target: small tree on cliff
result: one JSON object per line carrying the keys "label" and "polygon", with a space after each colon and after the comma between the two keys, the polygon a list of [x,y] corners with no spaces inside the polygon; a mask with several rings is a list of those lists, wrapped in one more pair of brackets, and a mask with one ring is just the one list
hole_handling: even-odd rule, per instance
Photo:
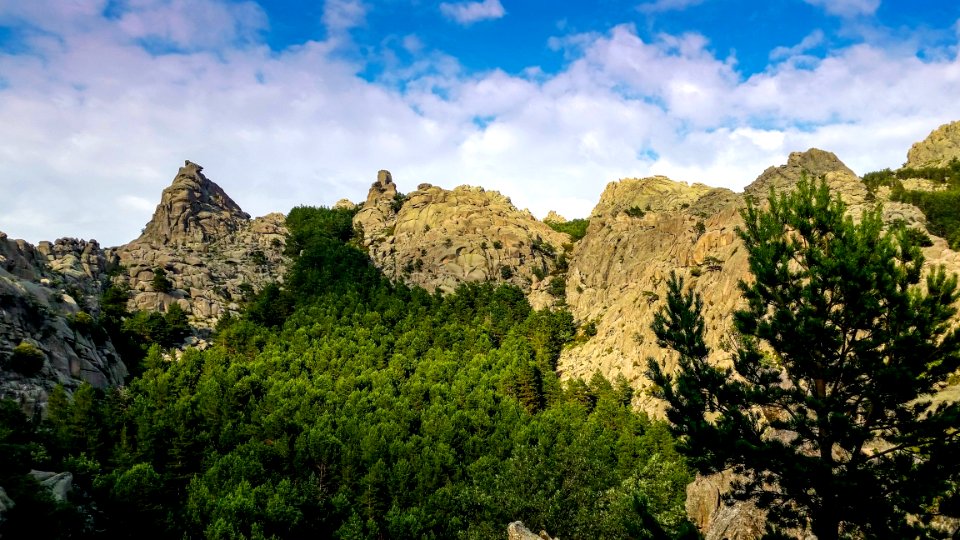
{"label": "small tree on cliff", "polygon": [[702,473],[731,470],[739,475],[731,495],[741,499],[753,498],[769,511],[771,528],[808,527],[822,540],[858,533],[869,538],[910,538],[935,536],[927,526],[936,513],[955,511],[960,448],[960,408],[957,403],[932,405],[928,399],[960,365],[960,335],[949,327],[957,294],[957,279],[937,268],[919,285],[923,258],[911,235],[901,229],[884,233],[879,211],[865,213],[858,224],[845,216],[845,205],[825,187],[802,180],[792,194],[771,195],[768,211],[751,204],[741,213],[746,225],[737,232],[747,248],[753,283],[739,283],[748,307],[735,313],[734,325],[741,337],[734,353],[732,370],[708,364],[700,295],[684,290],[683,280],[672,275],[666,305],[656,316],[652,327],[661,345],[679,352],[679,370],[672,376],[652,358],[648,370],[658,395],[668,403],[668,415],[684,452]]}

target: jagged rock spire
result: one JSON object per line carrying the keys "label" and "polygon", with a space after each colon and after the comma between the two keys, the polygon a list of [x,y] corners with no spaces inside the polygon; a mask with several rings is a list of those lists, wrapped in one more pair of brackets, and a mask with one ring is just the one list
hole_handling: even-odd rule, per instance
{"label": "jagged rock spire", "polygon": [[203,175],[201,166],[190,161],[185,161],[185,165],[180,168],[172,184],[163,191],[160,202],[138,241],[164,245],[175,245],[210,241],[234,232],[251,218],[226,193],[222,188]]}

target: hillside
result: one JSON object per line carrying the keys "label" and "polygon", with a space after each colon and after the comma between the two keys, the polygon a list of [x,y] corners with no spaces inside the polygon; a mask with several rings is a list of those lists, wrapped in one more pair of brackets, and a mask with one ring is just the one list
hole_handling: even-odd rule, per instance
{"label": "hillside", "polygon": [[[650,324],[663,303],[669,273],[678,272],[701,295],[711,362],[727,366],[735,339],[731,316],[741,305],[739,282],[752,279],[737,229],[748,197],[761,203],[771,190],[788,191],[803,177],[823,178],[854,218],[882,203],[885,226],[907,226],[924,239],[925,270],[939,266],[960,275],[960,222],[952,205],[960,196],[960,122],[941,127],[910,149],[905,167],[859,177],[834,154],[818,149],[792,153],[785,164],[768,167],[742,193],[658,177],[610,181],[587,220],[571,223],[553,213],[542,222],[500,193],[466,185],[449,190],[424,183],[403,194],[389,171],[381,170],[361,205],[340,200],[334,209],[299,208],[252,219],[198,165],[187,160],[166,189],[140,237],[117,248],[69,238],[33,245],[0,234],[0,395],[34,417],[66,415],[73,419],[23,436],[49,451],[30,466],[75,471],[80,492],[119,513],[101,517],[105,526],[125,530],[123,489],[142,490],[177,510],[165,516],[146,501],[140,517],[176,536],[256,536],[262,523],[276,534],[306,534],[324,527],[354,535],[491,537],[517,518],[565,537],[621,536],[632,527],[682,534],[686,516],[709,538],[757,538],[764,515],[749,503],[724,508],[720,497],[733,479],[728,475],[692,479],[660,422],[663,404],[650,395],[646,358],[673,358],[658,345]],[[465,495],[450,505],[429,495],[444,487]],[[255,495],[239,470],[259,461]],[[629,521],[639,496],[648,502],[644,524]],[[250,516],[227,504],[229,497],[249,498]],[[651,472],[656,459],[668,460],[663,477]],[[953,400],[958,387],[947,387],[936,400]],[[77,410],[77,395],[97,402]],[[328,516],[331,522],[310,522],[311,512]],[[656,498],[651,482],[670,487]],[[296,519],[299,528],[285,529],[284,519]],[[499,477],[481,473],[496,464]]]}

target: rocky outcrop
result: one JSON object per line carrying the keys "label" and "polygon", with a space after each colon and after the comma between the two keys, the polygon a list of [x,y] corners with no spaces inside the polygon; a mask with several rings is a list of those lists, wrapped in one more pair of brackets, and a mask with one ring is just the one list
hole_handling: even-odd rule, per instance
{"label": "rocky outcrop", "polygon": [[238,230],[239,226],[250,217],[216,184],[205,177],[202,173],[202,167],[187,160],[184,166],[180,168],[172,184],[162,191],[161,201],[137,242],[144,243],[148,242],[160,246],[189,245],[201,244],[222,238]]}
{"label": "rocky outcrop", "polygon": [[538,535],[530,531],[520,520],[509,524],[507,528],[507,532],[508,540],[559,540],[559,538],[552,538],[545,531],[541,531]]}
{"label": "rocky outcrop", "polygon": [[389,276],[433,290],[452,291],[459,283],[487,281],[516,284],[530,293],[534,303],[544,304],[552,300],[544,291],[548,277],[556,268],[556,259],[570,240],[569,236],[555,231],[526,211],[516,209],[509,199],[497,192],[468,186],[447,190],[425,183],[405,196],[400,196],[389,172],[381,170],[362,208],[354,218],[354,225],[363,235],[363,242],[375,264]]}
{"label": "rocky outcrop", "polygon": [[923,141],[915,143],[908,152],[905,167],[913,168],[946,166],[951,160],[960,158],[960,121],[945,124],[936,129]]}
{"label": "rocky outcrop", "polygon": [[[735,232],[742,223],[739,213],[749,195],[763,205],[771,188],[781,192],[790,189],[804,176],[813,180],[823,177],[832,191],[840,195],[854,219],[884,201],[883,218],[888,224],[901,220],[911,226],[924,228],[924,217],[918,209],[908,204],[880,200],[869,192],[857,176],[832,153],[815,149],[790,154],[787,164],[766,169],[742,194],[697,184],[689,185],[662,177],[623,180],[609,184],[593,212],[587,233],[572,252],[566,290],[568,306],[579,321],[595,321],[598,334],[585,343],[565,350],[559,364],[564,376],[589,378],[596,370],[611,378],[621,373],[641,389],[648,385],[644,375],[647,357],[666,358],[670,367],[671,355],[658,347],[650,326],[655,312],[660,309],[670,272],[677,272],[703,296],[708,342],[717,363],[730,363],[727,352],[732,345],[732,313],[739,305],[738,281],[750,278],[746,255]],[[943,241],[935,239],[934,246],[924,251],[931,265],[942,263],[960,270]],[[639,391],[636,404],[654,413],[658,408],[656,402]]]}
{"label": "rocky outcrop", "polygon": [[48,490],[54,499],[61,502],[65,502],[72,490],[73,482],[73,475],[69,472],[62,472],[58,473],[45,471],[31,470],[28,474],[32,477],[44,488]]}
{"label": "rocky outcrop", "polygon": [[565,223],[568,221],[565,217],[552,210],[551,210],[543,220],[546,223],[556,223],[560,224]]}
{"label": "rocky outcrop", "polygon": [[339,200],[333,205],[332,209],[339,209],[352,210],[356,209],[358,205],[348,199],[344,198]]}
{"label": "rocky outcrop", "polygon": [[[653,315],[660,307],[670,272],[677,271],[699,290],[709,291],[712,302],[706,305],[705,316],[713,327],[712,344],[717,345],[727,334],[726,321],[738,302],[737,281],[747,270],[744,250],[738,249],[734,229],[738,223],[742,199],[728,191],[675,182],[663,177],[631,179],[609,184],[592,215],[586,235],[574,248],[569,267],[566,293],[568,306],[579,321],[596,323],[597,334],[584,343],[564,350],[558,366],[564,376],[589,378],[596,370],[611,378],[621,373],[642,389],[647,356],[662,356],[650,328]],[[650,399],[640,392],[637,404],[649,408],[656,408]],[[700,208],[705,205],[718,207],[716,212],[708,213]]]}
{"label": "rocky outcrop", "polygon": [[801,177],[805,175],[812,180],[831,173],[838,173],[847,178],[857,179],[856,174],[840,161],[834,153],[812,148],[804,152],[794,152],[789,155],[787,164],[777,167],[769,167],[752,183],[745,189],[744,194],[752,197],[758,201],[765,200],[768,196],[771,188],[778,191],[792,188]]}
{"label": "rocky outcrop", "polygon": [[725,502],[724,495],[730,490],[731,480],[731,473],[718,473],[710,476],[698,476],[687,488],[686,511],[691,520],[702,532],[705,540],[753,540],[762,536],[766,525],[766,512],[760,509],[753,503],[749,501]]}
{"label": "rocky outcrop", "polygon": [[[11,240],[0,232],[0,389],[0,398],[9,398],[19,402],[26,411],[40,412],[49,392],[59,383],[69,391],[85,381],[98,388],[121,384],[127,374],[127,369],[111,343],[82,322],[97,315],[101,278],[107,271],[107,258],[94,242],[65,239],[35,247],[21,240]],[[33,360],[26,366],[16,360],[14,351],[20,346],[33,352]]]}
{"label": "rocky outcrop", "polygon": [[[200,166],[188,161],[179,170],[171,186],[165,189],[152,218],[139,238],[110,252],[121,264],[132,292],[130,310],[164,311],[176,302],[188,314],[192,325],[202,330],[212,328],[222,315],[239,310],[240,302],[270,282],[281,281],[286,260],[283,254],[286,232],[283,214],[275,213],[251,220],[220,186],[205,177]],[[162,269],[171,286],[167,289],[155,290],[153,280],[158,269]]]}
{"label": "rocky outcrop", "polygon": [[[99,314],[99,299],[104,287],[114,280],[127,283],[131,288],[130,310],[164,311],[176,302],[189,314],[191,323],[201,331],[212,327],[223,314],[238,310],[241,301],[270,282],[283,279],[285,230],[283,214],[272,214],[253,220],[216,184],[205,177],[200,166],[188,161],[161,196],[161,200],[140,238],[118,248],[102,249],[95,240],[62,239],[33,246],[22,240],[12,240],[0,232],[0,393],[0,397],[17,400],[27,412],[39,412],[53,387],[62,383],[69,393],[84,381],[99,388],[122,384],[128,372],[109,339],[90,324]],[[34,355],[29,365],[12,369],[15,348],[22,345]],[[162,290],[154,290],[153,276],[161,268],[170,284]]]}
{"label": "rocky outcrop", "polygon": [[2,523],[5,514],[14,508],[15,503],[6,493],[5,489],[2,487],[0,487],[0,523]]}

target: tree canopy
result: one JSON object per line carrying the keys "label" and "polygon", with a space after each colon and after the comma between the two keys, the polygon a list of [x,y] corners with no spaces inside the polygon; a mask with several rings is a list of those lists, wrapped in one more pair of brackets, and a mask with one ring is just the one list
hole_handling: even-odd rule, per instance
{"label": "tree canopy", "polygon": [[791,193],[771,194],[766,210],[751,202],[742,213],[745,224],[738,232],[748,252],[752,280],[739,283],[747,306],[735,313],[734,326],[740,337],[729,368],[709,363],[699,294],[685,289],[682,278],[672,275],[665,305],[652,326],[661,344],[679,354],[679,370],[668,374],[654,358],[647,364],[658,395],[668,402],[668,414],[682,451],[697,469],[706,473],[732,469],[738,476],[732,497],[755,500],[768,510],[773,529],[809,528],[822,540],[857,534],[872,538],[937,537],[937,530],[931,524],[939,514],[955,512],[960,449],[960,405],[933,402],[929,399],[960,366],[960,337],[952,325],[958,280],[938,267],[922,275],[923,258],[913,236],[901,228],[885,231],[879,209],[865,213],[855,222],[839,198],[832,196],[825,182],[814,183],[803,179]]}
{"label": "tree canopy", "polygon": [[[145,352],[144,372],[127,386],[101,394],[84,385],[70,396],[60,388],[51,395],[48,417],[37,426],[11,413],[0,429],[0,443],[17,443],[17,475],[30,468],[73,471],[75,480],[74,502],[86,515],[79,525],[60,529],[59,537],[140,538],[503,538],[508,522],[520,519],[535,530],[546,529],[565,538],[672,538],[692,533],[684,511],[685,487],[692,477],[665,424],[632,411],[630,386],[622,379],[612,384],[601,376],[562,384],[556,372],[557,357],[576,332],[573,317],[564,310],[533,310],[519,288],[473,284],[444,297],[387,280],[353,242],[350,211],[300,207],[288,217],[292,263],[282,286],[268,287],[251,299],[243,316],[222,320],[210,350],[187,349],[177,360],[164,358],[158,341]],[[121,327],[137,317],[117,311]],[[13,507],[10,524],[26,523]]]}

